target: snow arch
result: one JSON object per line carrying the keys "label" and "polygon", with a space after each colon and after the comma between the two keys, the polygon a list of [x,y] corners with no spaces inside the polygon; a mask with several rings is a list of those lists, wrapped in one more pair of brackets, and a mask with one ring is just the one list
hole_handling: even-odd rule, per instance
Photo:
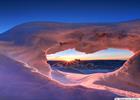
{"label": "snow arch", "polygon": [[[140,32],[139,28],[140,26],[140,22],[138,21],[139,22],[131,21],[133,22],[128,22],[113,24],[102,25],[90,24],[78,24],[56,23],[43,23],[39,22],[31,23],[26,23],[18,26],[0,35],[0,41],[4,41],[0,43],[0,53],[5,54],[3,55],[8,55],[25,63],[38,69],[42,73],[48,76],[48,74],[49,76],[51,71],[49,66],[46,61],[46,54],[51,54],[56,52],[65,50],[70,48],[74,48],[79,51],[85,52],[86,53],[90,53],[98,51],[103,49],[110,48],[116,48],[127,49],[132,51],[135,53],[134,57],[130,58],[130,60],[123,65],[123,67],[113,73],[102,76],[106,81],[109,77],[120,78],[121,78],[120,75],[125,77],[127,79],[128,77],[127,83],[137,87],[139,87],[140,80],[138,79],[140,68],[139,63],[139,59],[140,53],[138,52],[140,49]],[[135,77],[135,83],[134,81],[134,77]]]}

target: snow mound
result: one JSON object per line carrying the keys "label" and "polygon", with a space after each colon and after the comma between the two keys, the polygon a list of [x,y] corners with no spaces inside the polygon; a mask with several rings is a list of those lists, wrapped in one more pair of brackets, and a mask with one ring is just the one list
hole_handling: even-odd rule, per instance
{"label": "snow mound", "polygon": [[32,69],[27,68],[24,64],[16,61],[8,57],[1,55],[0,56],[0,90],[1,88],[0,95],[0,99],[3,100],[26,100],[68,100],[92,100],[90,99],[99,100],[111,100],[115,97],[119,97],[119,96],[111,92],[105,90],[93,89],[86,88],[82,86],[77,85],[73,86],[66,86],[58,83],[50,79],[39,74],[35,73],[31,71]]}
{"label": "snow mound", "polygon": [[101,80],[99,80],[93,83],[98,84],[107,85],[111,87],[113,87],[124,90],[128,91],[132,91],[138,93],[140,93],[140,72],[139,74],[140,70],[140,51],[139,51],[126,62],[125,63],[121,68],[113,72],[105,74],[106,75],[102,76]]}
{"label": "snow mound", "polygon": [[[140,52],[138,52],[140,49],[140,21],[130,21],[126,22],[110,24],[91,24],[57,23],[39,22],[27,23],[19,25],[4,33],[0,35],[0,64],[1,68],[0,73],[0,90],[0,99],[11,98],[25,98],[22,100],[41,100],[45,99],[54,100],[62,100],[62,96],[66,100],[90,100],[92,97],[95,100],[111,100],[117,95],[115,94],[122,95],[128,97],[140,97],[140,80],[139,76],[140,68]],[[47,60],[46,55],[72,48],[82,52],[89,53],[95,52],[99,50],[110,48],[115,48],[128,49],[137,53],[124,64],[119,70],[109,73],[105,74],[105,73],[85,75],[79,74],[71,74],[51,69],[50,65],[47,64]],[[17,92],[13,92],[14,89]]]}

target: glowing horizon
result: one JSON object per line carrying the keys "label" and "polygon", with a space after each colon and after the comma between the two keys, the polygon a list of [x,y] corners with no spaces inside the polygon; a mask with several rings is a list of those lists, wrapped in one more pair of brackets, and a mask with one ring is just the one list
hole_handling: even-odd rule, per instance
{"label": "glowing horizon", "polygon": [[76,51],[75,49],[69,49],[64,51],[58,52],[54,54],[47,55],[47,59],[50,60],[59,60],[68,61],[77,59],[84,60],[126,60],[132,56],[134,54],[130,51],[128,50],[116,49],[111,48],[103,50],[93,53],[87,54],[83,52]]}

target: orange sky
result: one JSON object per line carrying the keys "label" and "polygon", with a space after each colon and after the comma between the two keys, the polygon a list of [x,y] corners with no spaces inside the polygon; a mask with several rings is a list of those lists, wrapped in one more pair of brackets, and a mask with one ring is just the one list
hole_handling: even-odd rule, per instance
{"label": "orange sky", "polygon": [[75,49],[71,49],[55,53],[55,54],[48,55],[47,58],[49,60],[72,60],[76,59],[85,60],[98,60],[102,59],[100,60],[115,59],[122,59],[120,60],[124,59],[128,59],[131,55],[132,57],[133,53],[127,50],[116,49],[110,48],[108,49],[99,51],[94,53],[88,54],[86,54],[82,52],[76,51]]}

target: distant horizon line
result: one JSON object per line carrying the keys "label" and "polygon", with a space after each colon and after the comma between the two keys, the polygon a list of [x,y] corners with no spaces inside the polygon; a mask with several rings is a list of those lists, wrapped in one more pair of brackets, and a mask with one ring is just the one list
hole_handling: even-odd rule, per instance
{"label": "distant horizon line", "polygon": [[[99,60],[97,61],[102,60],[102,61],[105,60],[103,61],[108,60],[122,60],[126,61],[128,59],[95,59],[91,60],[93,59],[87,60],[79,59],[75,59],[71,61],[79,60],[82,61],[94,61]],[[66,61],[64,60],[51,60],[47,59],[47,61]]]}

